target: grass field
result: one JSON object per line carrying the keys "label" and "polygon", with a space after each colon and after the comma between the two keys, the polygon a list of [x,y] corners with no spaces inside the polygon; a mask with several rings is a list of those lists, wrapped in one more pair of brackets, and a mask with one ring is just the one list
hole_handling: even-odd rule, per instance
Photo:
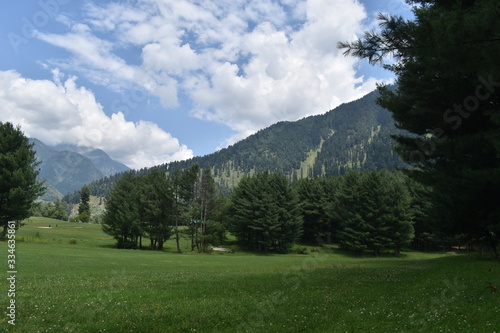
{"label": "grass field", "polygon": [[[321,249],[319,253],[304,255],[254,255],[246,253],[216,254],[174,254],[174,242],[168,244],[167,252],[156,252],[112,249],[113,240],[103,233],[98,225],[80,224],[33,218],[17,232],[16,255],[16,326],[7,324],[8,281],[2,277],[0,285],[2,315],[0,326],[10,332],[496,332],[500,332],[500,292],[494,292],[494,287],[500,288],[500,262],[467,255],[404,253],[401,258],[385,257],[352,257],[334,249]],[[7,243],[0,242],[3,273],[7,278]],[[186,239],[182,245],[187,248],[189,243]],[[73,237],[77,244],[69,244]]]}

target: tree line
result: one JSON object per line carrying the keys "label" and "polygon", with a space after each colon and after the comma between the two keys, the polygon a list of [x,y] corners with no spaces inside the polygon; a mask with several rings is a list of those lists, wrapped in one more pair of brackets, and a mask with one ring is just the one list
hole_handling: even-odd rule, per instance
{"label": "tree line", "polygon": [[367,249],[376,255],[391,249],[398,256],[401,249],[409,245],[415,236],[414,223],[422,219],[418,209],[423,192],[410,179],[400,172],[390,172],[386,170],[369,172],[351,171],[340,177],[302,179],[291,183],[284,175],[266,172],[243,177],[227,199],[218,192],[210,169],[201,170],[195,165],[188,169],[169,174],[155,168],[147,175],[128,172],[118,181],[106,200],[106,210],[103,220],[103,230],[115,238],[119,248],[142,248],[144,239],[149,239],[148,247],[153,250],[162,250],[165,242],[172,237],[176,240],[177,251],[181,252],[179,241],[181,234],[180,227],[185,227],[190,238],[192,250],[204,251],[223,242],[226,232],[233,234],[244,249],[252,251],[288,253],[296,243],[321,244],[336,242],[342,248],[360,253]]}
{"label": "tree line", "polygon": [[106,211],[103,217],[103,231],[116,238],[118,248],[143,248],[143,239],[149,239],[149,248],[153,250],[162,250],[165,242],[173,236],[176,241],[177,252],[182,252],[180,246],[181,226],[189,226],[190,234],[192,241],[192,251],[195,247],[200,251],[207,249],[208,243],[216,244],[221,240],[219,223],[211,220],[216,214],[216,209],[219,203],[214,182],[209,169],[200,171],[198,164],[190,168],[185,170],[176,170],[170,174],[155,168],[146,174],[139,174],[132,171],[124,174],[117,182],[106,199]]}

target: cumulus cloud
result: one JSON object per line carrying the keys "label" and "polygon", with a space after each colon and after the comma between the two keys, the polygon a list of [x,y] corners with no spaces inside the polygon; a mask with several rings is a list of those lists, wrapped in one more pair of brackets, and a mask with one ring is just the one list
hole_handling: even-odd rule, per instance
{"label": "cumulus cloud", "polygon": [[[38,38],[74,53],[74,58],[66,62],[77,61],[82,71],[81,75],[89,75],[94,68],[105,77],[140,85],[150,93],[159,97],[165,109],[179,107],[178,97],[181,93],[189,98],[193,107],[189,112],[194,117],[224,124],[238,133],[226,143],[231,143],[280,120],[296,120],[306,116],[325,112],[344,102],[360,97],[375,88],[375,79],[358,77],[355,70],[356,59],[344,57],[336,47],[338,41],[350,40],[365,29],[362,22],[368,17],[365,8],[356,0],[230,0],[225,1],[163,0],[137,0],[131,2],[109,3],[102,5],[90,2],[86,4],[82,22],[74,24],[67,34],[40,34]],[[132,46],[141,53],[140,64],[131,65],[117,55],[119,50]],[[93,81],[104,85],[113,83],[101,78]]]}
{"label": "cumulus cloud", "polygon": [[27,136],[37,138],[48,144],[55,145],[61,143],[66,143],[103,149],[113,158],[133,168],[139,168],[156,165],[174,160],[180,160],[190,158],[194,155],[191,150],[153,123],[145,121],[134,123],[126,120],[124,115],[120,112],[107,116],[91,91],[76,84],[76,77],[71,77],[61,82],[62,76],[58,71],[54,71],[54,80],[33,80],[25,78],[15,71],[0,71],[0,121],[7,121],[20,126]]}

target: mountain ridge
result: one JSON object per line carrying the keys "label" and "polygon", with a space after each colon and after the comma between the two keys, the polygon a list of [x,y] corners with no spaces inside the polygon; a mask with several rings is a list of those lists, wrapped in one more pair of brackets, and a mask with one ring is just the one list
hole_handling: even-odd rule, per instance
{"label": "mountain ridge", "polygon": [[[407,166],[392,149],[393,141],[390,135],[404,132],[395,126],[395,122],[388,111],[377,104],[376,100],[379,95],[376,90],[357,100],[343,104],[323,114],[306,117],[296,121],[280,121],[228,147],[207,155],[194,157],[187,160],[173,162],[156,166],[168,173],[178,169],[188,168],[197,163],[201,169],[210,168],[215,181],[223,193],[229,193],[243,176],[255,174],[260,171],[269,171],[286,175],[290,181],[307,177],[327,177],[341,175],[354,168],[361,171],[403,168]],[[89,184],[92,194],[99,196],[107,195],[120,174],[97,180]],[[152,168],[135,171],[139,173],[148,173]],[[66,200],[73,201],[78,197],[69,195]]]}
{"label": "mountain ridge", "polygon": [[104,151],[97,149],[87,149],[81,154],[75,151],[77,147],[70,150],[72,146],[67,145],[63,148],[50,146],[38,139],[30,137],[29,142],[33,144],[37,159],[40,163],[39,167],[40,169],[39,178],[45,182],[46,192],[41,198],[42,200],[49,201],[60,199],[66,194],[79,190],[83,186],[95,180],[131,169],[126,166],[111,159]]}
{"label": "mountain ridge", "polygon": [[241,173],[250,173],[266,170],[286,174],[291,180],[307,177],[328,177],[342,174],[351,169],[368,170],[392,169],[405,166],[404,162],[390,149],[393,143],[390,135],[400,133],[388,111],[376,104],[376,99],[379,95],[376,90],[357,100],[343,104],[323,114],[306,117],[296,121],[282,121],[263,129],[243,140],[219,151],[202,157],[195,157],[189,160],[169,163],[159,166],[167,171],[180,168],[185,168],[195,163],[202,168],[212,168],[215,177],[223,176],[228,168]]}

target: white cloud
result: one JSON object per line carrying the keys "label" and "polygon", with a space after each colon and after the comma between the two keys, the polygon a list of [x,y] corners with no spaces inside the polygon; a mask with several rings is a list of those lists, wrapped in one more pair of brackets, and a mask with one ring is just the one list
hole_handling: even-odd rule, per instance
{"label": "white cloud", "polygon": [[71,77],[61,84],[61,75],[58,71],[54,72],[54,81],[44,80],[33,80],[24,78],[18,73],[14,71],[0,71],[0,122],[8,121],[16,125],[20,125],[22,130],[30,137],[37,138],[51,145],[66,143],[103,149],[113,158],[133,168],[152,166],[171,161],[190,158],[194,155],[191,150],[153,123],[145,121],[134,123],[126,120],[124,115],[120,112],[113,114],[109,117],[104,113],[101,106],[95,99],[93,93],[84,87],[77,86],[75,77]]}
{"label": "white cloud", "polygon": [[[325,112],[344,102],[358,98],[375,88],[375,79],[358,77],[354,68],[357,59],[344,57],[336,47],[338,41],[352,40],[356,34],[364,31],[363,22],[367,17],[365,10],[357,0],[216,0],[208,1],[180,0],[138,0],[133,2],[109,3],[103,6],[90,3],[85,6],[83,23],[75,23],[71,31],[62,35],[38,35],[42,40],[66,49],[74,54],[74,58],[66,62],[82,70],[80,74],[95,76],[100,73],[101,78],[95,77],[92,82],[112,86],[112,80],[130,84],[138,84],[159,98],[165,108],[179,107],[178,95],[182,93],[190,98],[194,109],[189,112],[195,117],[224,124],[239,133],[233,138],[242,138],[279,120],[296,120],[306,116]],[[132,46],[141,52],[141,63],[133,66],[118,56],[116,50]]]}

